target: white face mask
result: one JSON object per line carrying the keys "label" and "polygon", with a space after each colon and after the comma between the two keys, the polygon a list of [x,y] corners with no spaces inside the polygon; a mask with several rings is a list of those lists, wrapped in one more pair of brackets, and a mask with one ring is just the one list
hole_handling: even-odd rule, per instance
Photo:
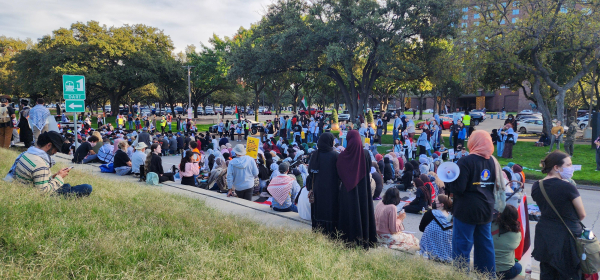
{"label": "white face mask", "polygon": [[574,167],[572,166],[568,167],[563,167],[561,172],[560,170],[559,173],[561,175],[562,179],[571,179],[573,175],[574,171]]}

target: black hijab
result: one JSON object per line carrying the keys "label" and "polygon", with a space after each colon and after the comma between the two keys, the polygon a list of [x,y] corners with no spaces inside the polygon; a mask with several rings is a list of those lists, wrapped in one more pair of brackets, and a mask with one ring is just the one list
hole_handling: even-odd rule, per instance
{"label": "black hijab", "polygon": [[319,168],[318,154],[323,153],[327,153],[333,151],[334,135],[328,132],[322,134],[319,138],[317,145],[317,151],[314,151],[311,156],[309,163],[309,172],[313,172],[313,170],[318,172]]}

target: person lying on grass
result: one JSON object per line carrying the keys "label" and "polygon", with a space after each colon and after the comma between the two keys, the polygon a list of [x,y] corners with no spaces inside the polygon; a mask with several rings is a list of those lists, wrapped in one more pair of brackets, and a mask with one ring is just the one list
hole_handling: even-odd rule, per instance
{"label": "person lying on grass", "polygon": [[46,193],[66,195],[73,194],[77,196],[88,196],[92,191],[92,186],[88,184],[73,186],[64,183],[64,179],[69,173],[71,168],[64,168],[60,170],[55,174],[51,175],[50,172],[53,162],[50,156],[56,154],[61,148],[64,139],[58,132],[52,131],[42,133],[39,137],[35,147],[31,147],[25,152],[18,156],[5,179],[8,181],[15,179],[19,182],[32,186]]}

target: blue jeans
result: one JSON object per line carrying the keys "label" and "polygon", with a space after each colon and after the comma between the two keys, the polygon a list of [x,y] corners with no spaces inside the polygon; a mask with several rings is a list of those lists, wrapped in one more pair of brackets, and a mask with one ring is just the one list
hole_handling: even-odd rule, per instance
{"label": "blue jeans", "polygon": [[497,142],[497,147],[498,157],[502,157],[505,142]]}
{"label": "blue jeans", "polygon": [[399,131],[396,129],[394,129],[393,132],[393,140],[398,139]]}
{"label": "blue jeans", "polygon": [[55,192],[62,195],[67,195],[72,194],[79,197],[84,196],[88,196],[91,194],[92,190],[92,186],[88,184],[84,184],[75,186],[71,186],[70,184],[65,184]]}
{"label": "blue jeans", "polygon": [[515,262],[514,266],[508,270],[506,271],[501,272],[497,272],[497,275],[498,279],[502,280],[503,279],[512,279],[516,277],[521,273],[522,269],[521,263]]}
{"label": "blue jeans", "polygon": [[128,121],[128,124],[130,131],[133,127],[133,121]]}
{"label": "blue jeans", "polygon": [[84,164],[88,164],[87,163],[95,161],[98,157],[97,153],[96,155],[89,155],[84,159],[83,159],[82,163]]}
{"label": "blue jeans", "polygon": [[311,133],[309,132],[307,136],[307,142],[312,143],[313,141],[313,133]]}
{"label": "blue jeans", "polygon": [[123,167],[119,167],[115,168],[115,173],[120,176],[128,175],[132,173],[132,168],[128,166],[121,166]]}
{"label": "blue jeans", "polygon": [[453,147],[453,134],[454,136],[453,130],[450,130],[450,134],[449,141],[450,146]]}
{"label": "blue jeans", "polygon": [[480,225],[467,224],[454,217],[453,233],[452,240],[452,255],[456,265],[463,268],[468,268],[470,263],[470,252],[474,246],[474,269],[481,272],[488,273],[495,273],[495,253],[491,231],[491,223]]}
{"label": "blue jeans", "polygon": [[466,133],[466,137],[464,138],[468,139],[470,135],[470,125],[465,125]]}
{"label": "blue jeans", "polygon": [[280,209],[273,207],[271,208],[275,211],[282,212],[288,212],[292,211],[297,213],[298,211],[298,209],[296,205],[293,204],[289,207],[284,209]]}

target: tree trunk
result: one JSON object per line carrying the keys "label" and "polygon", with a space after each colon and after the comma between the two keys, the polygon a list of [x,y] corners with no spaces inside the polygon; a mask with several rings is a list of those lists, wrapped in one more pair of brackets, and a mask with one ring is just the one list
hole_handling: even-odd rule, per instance
{"label": "tree trunk", "polygon": [[111,116],[117,115],[119,113],[119,109],[121,97],[120,95],[113,95],[110,97],[111,109]]}
{"label": "tree trunk", "polygon": [[564,102],[566,94],[566,90],[561,89],[561,90],[558,91],[558,95],[555,98],[557,105],[557,120],[562,122],[563,124],[565,123],[564,116]]}
{"label": "tree trunk", "polygon": [[[552,125],[552,118],[549,110],[540,91],[540,84],[541,82],[539,77],[536,77],[532,88],[533,94],[535,99],[536,99],[539,111],[542,113],[543,121],[543,132],[550,136]],[[518,131],[518,128],[514,129]]]}
{"label": "tree trunk", "polygon": [[419,98],[419,119],[417,120],[423,120],[423,94],[421,94],[421,96]]}

